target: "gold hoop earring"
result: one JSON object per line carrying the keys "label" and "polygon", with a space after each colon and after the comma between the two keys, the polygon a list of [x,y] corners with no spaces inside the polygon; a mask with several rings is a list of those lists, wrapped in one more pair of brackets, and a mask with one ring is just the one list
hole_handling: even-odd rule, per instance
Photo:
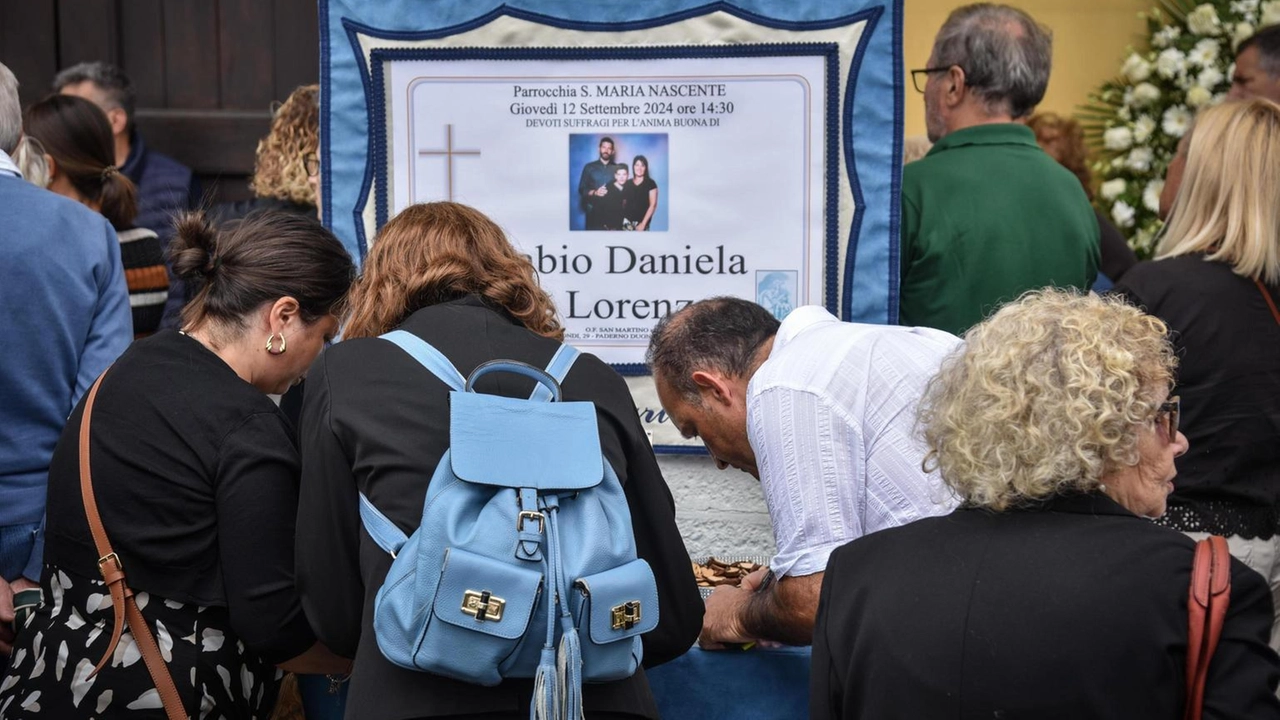
{"label": "gold hoop earring", "polygon": [[269,354],[278,355],[285,353],[287,348],[286,340],[283,333],[279,334],[280,345],[278,351],[273,347],[274,339],[277,335],[273,333],[274,334],[269,335],[265,348]]}

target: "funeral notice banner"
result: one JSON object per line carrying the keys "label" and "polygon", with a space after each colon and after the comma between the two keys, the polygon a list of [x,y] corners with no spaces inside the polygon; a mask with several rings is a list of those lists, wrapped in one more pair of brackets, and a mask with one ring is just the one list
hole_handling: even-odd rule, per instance
{"label": "funeral notice banner", "polygon": [[479,208],[496,220],[533,264],[560,311],[569,342],[614,364],[641,363],[650,330],[660,317],[702,297],[728,295],[754,299],[782,318],[796,305],[823,304],[826,147],[824,141],[827,59],[823,54],[720,58],[693,57],[640,61],[598,59],[565,61],[412,59],[386,63],[389,173],[385,202],[391,215],[410,204],[448,197]]}
{"label": "funeral notice banner", "polygon": [[781,319],[801,305],[820,305],[845,320],[889,323],[896,317],[898,196],[902,120],[901,0],[668,0],[652,4],[626,0],[439,0],[431,2],[321,0],[321,192],[324,221],[361,260],[386,222],[411,204],[445,200],[469,204],[493,218],[531,263],[556,306],[570,344],[600,357],[626,375],[640,414],[658,449],[677,451],[696,445],[679,437],[658,404],[643,364],[651,329],[662,317],[700,299],[725,295],[751,299]]}

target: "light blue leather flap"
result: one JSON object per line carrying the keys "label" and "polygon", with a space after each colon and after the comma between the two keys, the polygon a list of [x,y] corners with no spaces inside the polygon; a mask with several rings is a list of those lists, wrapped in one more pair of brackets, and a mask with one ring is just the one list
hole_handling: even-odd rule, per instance
{"label": "light blue leather flap", "polygon": [[501,638],[512,639],[524,635],[539,595],[543,575],[540,571],[514,566],[454,547],[448,549],[433,607],[434,616],[450,624]]}
{"label": "light blue leather flap", "polygon": [[529,487],[540,491],[585,489],[600,484],[604,474],[595,407],[591,402],[542,402],[477,393],[451,392],[451,462],[454,475],[467,482],[507,487]]}
{"label": "light blue leather flap", "polygon": [[597,645],[631,638],[654,629],[658,623],[659,610],[655,579],[651,569],[644,560],[637,559],[614,569],[579,579],[574,583],[578,592],[574,599],[582,604],[580,611],[589,614],[588,624],[590,640]]}

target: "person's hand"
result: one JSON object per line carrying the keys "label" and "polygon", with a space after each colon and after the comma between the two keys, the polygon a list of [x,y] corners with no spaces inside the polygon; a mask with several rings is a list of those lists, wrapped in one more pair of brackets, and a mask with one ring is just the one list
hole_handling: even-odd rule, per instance
{"label": "person's hand", "polygon": [[15,637],[14,621],[15,617],[13,602],[14,586],[0,577],[0,654],[7,656],[11,654],[13,641]]}
{"label": "person's hand", "polygon": [[647,229],[648,223],[647,221],[642,221],[635,226],[635,231],[643,231]]}
{"label": "person's hand", "polygon": [[12,651],[12,644],[16,636],[14,600],[13,599],[15,593],[32,588],[37,588],[38,584],[24,577],[19,577],[11,583],[0,578],[0,655],[9,656]]}
{"label": "person's hand", "polygon": [[760,590],[765,577],[768,575],[769,569],[767,566],[762,566],[741,579],[739,587],[750,592],[755,592]]}
{"label": "person's hand", "polygon": [[698,641],[701,648],[709,650],[726,649],[726,643],[735,643],[739,644],[752,642],[756,640],[746,635],[742,628],[741,617],[750,596],[753,591],[725,585],[716,588],[706,599],[703,626]]}
{"label": "person's hand", "polygon": [[601,185],[598,189],[594,191],[594,194],[599,197],[603,197],[607,195],[607,185]]}

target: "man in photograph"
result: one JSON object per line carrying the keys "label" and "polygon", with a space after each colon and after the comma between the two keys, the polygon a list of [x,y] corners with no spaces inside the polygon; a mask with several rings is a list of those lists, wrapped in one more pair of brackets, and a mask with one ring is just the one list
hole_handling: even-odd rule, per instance
{"label": "man in photograph", "polygon": [[615,144],[612,138],[605,136],[598,143],[599,158],[583,166],[578,187],[580,206],[585,214],[585,230],[606,230],[606,219],[601,200],[609,193],[608,186],[615,178],[615,173],[619,166],[614,162],[615,152]]}

